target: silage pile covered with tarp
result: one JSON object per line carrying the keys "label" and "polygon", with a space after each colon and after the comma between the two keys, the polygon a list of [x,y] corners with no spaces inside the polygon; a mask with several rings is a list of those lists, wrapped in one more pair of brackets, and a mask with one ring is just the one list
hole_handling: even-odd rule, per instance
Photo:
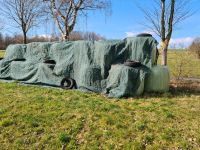
{"label": "silage pile covered with tarp", "polygon": [[[10,45],[6,50],[5,58],[0,61],[0,79],[13,80],[17,80],[24,83],[56,86],[60,86],[61,80],[65,77],[69,77],[75,80],[78,89],[85,91],[90,91],[107,94],[110,97],[119,97],[139,95],[143,93],[145,84],[148,74],[150,74],[151,70],[156,64],[156,51],[157,41],[151,37],[136,37],[132,38],[128,38],[124,40],[100,41],[84,41],[45,43],[32,43],[25,45]],[[140,61],[143,65],[139,67],[133,67],[125,66],[124,63],[128,60]],[[54,60],[56,64],[51,64],[43,63],[47,60]]]}

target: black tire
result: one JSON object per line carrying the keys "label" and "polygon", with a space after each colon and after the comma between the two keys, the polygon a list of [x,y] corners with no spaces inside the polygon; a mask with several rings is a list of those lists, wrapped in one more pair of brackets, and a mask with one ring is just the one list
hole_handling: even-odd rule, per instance
{"label": "black tire", "polygon": [[125,66],[133,67],[133,68],[142,66],[141,62],[135,61],[131,61],[129,60],[124,63]]}
{"label": "black tire", "polygon": [[20,59],[15,59],[12,61],[26,61],[26,59],[22,59],[24,58]]}
{"label": "black tire", "polygon": [[55,60],[46,60],[42,63],[51,64],[56,64]]}
{"label": "black tire", "polygon": [[5,58],[1,57],[0,60],[1,60]]}
{"label": "black tire", "polygon": [[62,79],[61,84],[61,88],[66,89],[73,89],[74,86],[76,89],[76,84],[75,80],[71,78],[66,77]]}
{"label": "black tire", "polygon": [[142,34],[138,34],[137,37],[152,37],[152,35],[148,33],[140,33]]}

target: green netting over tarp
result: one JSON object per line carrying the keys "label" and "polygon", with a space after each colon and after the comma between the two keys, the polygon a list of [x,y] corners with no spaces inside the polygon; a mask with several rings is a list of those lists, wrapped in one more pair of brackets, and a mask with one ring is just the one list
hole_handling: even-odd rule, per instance
{"label": "green netting over tarp", "polygon": [[[20,81],[24,83],[41,84],[55,86],[60,86],[60,82],[64,77],[68,77],[72,78],[76,81],[78,89],[86,91],[92,91],[100,93],[105,93],[112,97],[121,97],[142,94],[144,89],[144,80],[149,71],[156,63],[156,51],[157,41],[151,37],[137,37],[133,38],[128,38],[124,40],[102,41],[85,41],[45,43],[32,43],[25,45],[10,45],[6,50],[6,54],[4,59],[0,61],[0,79],[12,79]],[[144,66],[137,68],[133,68],[122,65],[127,59],[140,61]],[[54,65],[44,63],[44,60],[53,60],[57,63]],[[18,61],[21,59],[25,59],[25,61]]]}
{"label": "green netting over tarp", "polygon": [[[113,65],[109,73],[108,81],[105,93],[108,94],[109,97],[122,97],[126,96],[127,97],[142,94],[144,88],[143,86],[146,74],[148,73],[148,69],[145,69],[147,68],[143,66],[139,68],[134,68],[122,65]],[[131,82],[132,81],[134,82]]]}

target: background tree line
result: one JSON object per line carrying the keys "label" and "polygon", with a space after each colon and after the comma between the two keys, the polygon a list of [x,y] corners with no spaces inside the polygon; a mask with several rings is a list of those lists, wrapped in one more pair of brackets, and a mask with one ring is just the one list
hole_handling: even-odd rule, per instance
{"label": "background tree line", "polygon": [[[1,32],[0,34],[0,50],[2,50],[6,49],[7,46],[11,44],[20,44],[24,43],[24,39],[23,35],[19,34],[16,34],[12,36],[8,35],[3,35]],[[83,32],[75,31],[70,33],[69,38],[70,41],[83,40],[101,40],[105,39],[104,37],[100,35],[93,32]],[[59,41],[60,37],[59,35],[52,35],[54,34],[47,36],[36,36],[38,35],[31,37],[27,37],[27,43],[36,42],[50,42]]]}

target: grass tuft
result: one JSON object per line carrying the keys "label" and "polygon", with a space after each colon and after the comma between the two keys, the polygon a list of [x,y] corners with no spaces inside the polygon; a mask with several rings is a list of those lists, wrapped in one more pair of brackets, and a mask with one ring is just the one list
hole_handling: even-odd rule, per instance
{"label": "grass tuft", "polygon": [[63,132],[59,134],[59,141],[63,144],[68,144],[71,140],[71,138],[67,133]]}
{"label": "grass tuft", "polygon": [[0,122],[0,124],[2,127],[6,127],[10,126],[14,124],[13,120],[4,120]]}

